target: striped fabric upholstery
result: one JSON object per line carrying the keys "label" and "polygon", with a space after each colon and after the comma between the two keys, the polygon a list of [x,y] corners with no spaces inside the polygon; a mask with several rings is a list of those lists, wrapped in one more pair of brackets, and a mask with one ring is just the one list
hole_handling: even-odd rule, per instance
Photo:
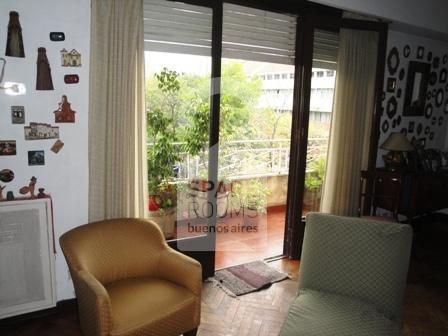
{"label": "striped fabric upholstery", "polygon": [[402,305],[412,241],[412,228],[407,225],[314,213],[307,216],[305,235],[299,277],[299,296],[290,309],[287,320],[282,331],[281,336],[304,335],[359,335],[399,335]]}

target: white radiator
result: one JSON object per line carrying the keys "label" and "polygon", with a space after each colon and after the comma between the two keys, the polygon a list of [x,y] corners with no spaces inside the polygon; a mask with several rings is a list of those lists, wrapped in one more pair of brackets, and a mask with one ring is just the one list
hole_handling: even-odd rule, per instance
{"label": "white radiator", "polygon": [[29,200],[5,202],[0,202],[0,319],[52,307],[56,305],[54,261],[52,219],[51,203],[50,199]]}

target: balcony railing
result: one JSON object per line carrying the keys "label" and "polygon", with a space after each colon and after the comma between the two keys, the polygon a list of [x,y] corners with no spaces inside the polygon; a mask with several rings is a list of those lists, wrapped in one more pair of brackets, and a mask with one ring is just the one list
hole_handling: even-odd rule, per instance
{"label": "balcony railing", "polygon": [[[260,139],[258,140],[241,140],[231,141],[220,145],[219,152],[219,174],[220,178],[237,179],[242,179],[250,177],[284,175],[288,174],[290,157],[290,139]],[[174,144],[177,149],[180,160],[176,165],[177,179],[182,180],[188,180],[194,177],[202,176],[207,170],[206,158],[208,158],[208,152],[206,151],[203,156],[206,160],[202,160],[197,156],[191,156],[183,150],[185,143],[178,142]],[[308,142],[307,155],[307,170],[310,166],[309,163],[326,154],[328,142],[328,137],[321,137],[317,138],[310,138]],[[147,146],[151,146],[150,142]]]}

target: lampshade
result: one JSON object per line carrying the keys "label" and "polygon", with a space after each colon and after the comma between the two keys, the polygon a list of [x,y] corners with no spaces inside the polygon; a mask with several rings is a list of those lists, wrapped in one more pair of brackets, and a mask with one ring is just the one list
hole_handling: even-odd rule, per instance
{"label": "lampshade", "polygon": [[408,151],[412,151],[415,149],[413,145],[408,140],[405,135],[399,132],[392,132],[387,139],[380,147],[382,149],[393,151],[401,151],[403,152]]}

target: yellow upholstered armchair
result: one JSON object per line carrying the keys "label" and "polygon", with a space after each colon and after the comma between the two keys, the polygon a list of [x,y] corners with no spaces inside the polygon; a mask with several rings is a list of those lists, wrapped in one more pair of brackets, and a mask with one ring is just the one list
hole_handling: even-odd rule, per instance
{"label": "yellow upholstered armchair", "polygon": [[76,228],[61,236],[60,244],[68,264],[73,281],[78,304],[81,327],[84,336],[127,336],[136,335],[160,336],[195,335],[200,321],[200,312],[202,281],[201,267],[198,262],[170,248],[166,243],[162,233],[156,224],[149,221],[137,219],[115,219],[91,223]]}

